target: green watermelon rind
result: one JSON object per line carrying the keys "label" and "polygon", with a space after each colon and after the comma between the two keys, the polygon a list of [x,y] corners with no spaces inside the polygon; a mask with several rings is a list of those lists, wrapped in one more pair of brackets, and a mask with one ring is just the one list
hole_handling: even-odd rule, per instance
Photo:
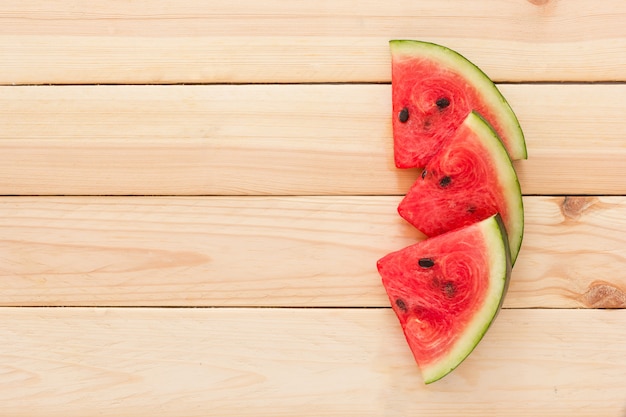
{"label": "green watermelon rind", "polygon": [[[505,225],[508,236],[511,255],[511,261],[514,266],[520,251],[524,233],[524,210],[521,189],[518,177],[507,152],[497,133],[489,123],[476,111],[472,111],[468,116],[464,122],[473,131],[477,133],[480,138],[483,138],[485,146],[491,154],[491,160],[495,165],[497,175],[497,179],[500,185],[503,196],[507,203],[508,213],[508,219]],[[490,137],[493,140],[485,140]]]}
{"label": "green watermelon rind", "polygon": [[431,366],[425,366],[419,367],[425,384],[429,384],[439,380],[457,368],[476,348],[494,321],[500,311],[509,285],[512,267],[506,230],[500,216],[496,215],[476,224],[480,229],[485,239],[486,246],[490,255],[489,274],[489,289],[481,308],[474,315],[472,319],[464,329],[458,341],[444,359],[438,361]]}
{"label": "green watermelon rind", "polygon": [[501,127],[509,139],[507,145],[511,160],[527,159],[527,149],[524,134],[518,119],[507,100],[489,77],[477,66],[461,54],[445,46],[429,42],[413,40],[397,40],[389,41],[391,51],[394,56],[406,55],[408,57],[422,56],[436,61],[443,66],[463,75],[478,91],[483,99],[489,106],[490,111],[497,115],[499,120],[503,122]]}
{"label": "green watermelon rind", "polygon": [[[495,172],[493,177],[497,180],[499,195],[503,198],[507,213],[506,212],[505,224],[509,239],[509,244],[511,252],[512,263],[515,264],[521,247],[524,231],[524,209],[520,184],[515,170],[504,146],[496,132],[488,122],[476,111],[471,111],[462,124],[475,134],[480,141],[486,153],[485,158],[491,162]],[[400,215],[419,229],[419,225],[414,223],[410,218],[411,211],[404,206],[404,199],[397,208]],[[446,152],[446,144],[444,148],[439,152]]]}

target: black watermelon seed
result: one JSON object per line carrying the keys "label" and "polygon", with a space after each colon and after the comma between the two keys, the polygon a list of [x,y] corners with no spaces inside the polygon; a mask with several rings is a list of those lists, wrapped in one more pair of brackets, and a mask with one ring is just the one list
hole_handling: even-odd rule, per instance
{"label": "black watermelon seed", "polygon": [[405,302],[401,299],[400,298],[396,299],[395,303],[398,308],[404,312],[408,311],[407,310],[407,307]]}
{"label": "black watermelon seed", "polygon": [[424,179],[425,179],[426,175],[427,175],[427,171],[424,169],[421,174],[421,178]]}
{"label": "black watermelon seed", "polygon": [[445,295],[449,298],[455,297],[454,296],[456,292],[456,287],[454,283],[450,281],[449,281],[444,284],[444,289]]}
{"label": "black watermelon seed", "polygon": [[450,101],[448,98],[444,97],[440,98],[436,101],[437,108],[438,107],[441,111],[450,105]]}
{"label": "black watermelon seed", "polygon": [[399,116],[398,117],[400,122],[405,123],[407,122],[409,117],[409,113],[408,108],[405,107],[399,112]]}
{"label": "black watermelon seed", "polygon": [[433,259],[429,258],[420,258],[418,262],[419,266],[423,268],[430,268],[434,266],[434,262]]}
{"label": "black watermelon seed", "polygon": [[476,207],[472,205],[470,205],[469,207],[468,205],[467,212],[471,214],[475,213],[476,209]]}
{"label": "black watermelon seed", "polygon": [[448,176],[443,176],[439,182],[439,185],[444,188],[448,186],[451,182],[451,178]]}

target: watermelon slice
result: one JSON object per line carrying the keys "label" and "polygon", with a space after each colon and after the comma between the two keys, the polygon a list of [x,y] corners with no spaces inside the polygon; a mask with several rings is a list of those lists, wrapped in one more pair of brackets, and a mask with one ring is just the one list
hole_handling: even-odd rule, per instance
{"label": "watermelon slice", "polygon": [[445,144],[430,160],[423,171],[421,177],[417,179],[398,207],[399,215],[427,236],[432,237],[480,221],[497,213],[501,215],[508,234],[512,262],[515,263],[522,242],[524,223],[524,216],[522,196],[516,173],[508,156],[497,135],[488,124],[475,112],[471,112]]}
{"label": "watermelon slice", "polygon": [[478,67],[456,52],[448,48],[427,42],[404,40],[391,40],[390,44],[392,63],[392,94],[394,153],[395,165],[399,168],[424,167],[429,159],[440,149],[444,140],[454,132],[472,110],[476,111],[490,123],[503,142],[512,160],[527,159],[527,152],[523,133],[517,118],[508,103],[491,80]]}
{"label": "watermelon slice", "polygon": [[428,239],[387,255],[378,261],[377,266],[393,309],[399,320],[410,348],[421,371],[425,383],[431,383],[445,376],[458,366],[473,350],[480,341],[499,311],[510,280],[511,266],[505,230],[497,214],[475,224]]}

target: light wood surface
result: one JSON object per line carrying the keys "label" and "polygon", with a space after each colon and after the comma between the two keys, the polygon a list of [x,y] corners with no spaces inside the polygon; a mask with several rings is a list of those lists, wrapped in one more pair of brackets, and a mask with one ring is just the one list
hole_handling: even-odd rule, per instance
{"label": "light wood surface", "polygon": [[[262,1],[184,0],[80,1],[3,0],[0,9],[0,417],[151,416],[451,416],[626,417],[626,24],[626,2],[618,0],[369,1]],[[463,53],[493,78],[517,114],[527,138],[529,160],[515,162],[524,195],[526,236],[501,313],[481,344],[459,368],[442,380],[425,387],[382,288],[374,263],[382,256],[423,238],[397,215],[396,206],[419,172],[393,167],[389,39],[418,39],[441,43]]]}
{"label": "light wood surface", "polygon": [[[1,194],[96,194],[164,194],[168,195],[259,194],[277,195],[344,194],[404,194],[418,175],[414,170],[398,170],[393,166],[391,122],[390,85],[350,85],[140,86],[36,86],[0,88],[0,189]],[[626,116],[626,85],[522,85],[501,85],[502,91],[518,115],[527,137],[529,159],[515,163],[524,194],[623,194],[626,190],[626,124],[622,122]]]}
{"label": "light wood surface", "polygon": [[388,40],[397,38],[422,39],[444,44],[458,50],[483,68],[493,79],[511,81],[624,81],[626,62],[626,3],[621,0],[541,0],[427,1],[399,0],[392,4],[375,1],[267,1],[181,0],[174,2],[159,0],[82,2],[74,0],[57,0],[53,4],[34,0],[3,0],[0,14],[0,83],[38,84],[43,83],[152,83],[305,82],[390,81]]}
{"label": "light wood surface", "polygon": [[370,416],[392,415],[473,416],[622,416],[625,409],[626,363],[624,359],[626,340],[618,330],[626,327],[626,310],[503,310],[485,338],[468,359],[441,383],[424,386],[391,309],[80,309],[0,308],[0,357],[4,363],[0,374],[5,388],[0,391],[0,415],[68,417],[88,415],[205,416],[349,415]]}
{"label": "light wood surface", "polygon": [[[424,238],[395,213],[400,197],[345,196],[320,196],[316,197],[203,197],[189,198],[7,197],[0,199],[0,237],[0,252],[8,255],[0,267],[0,305],[21,305],[234,306],[333,306],[337,307],[387,306],[388,302],[375,267],[376,261],[387,253],[412,244]],[[524,240],[504,307],[525,308],[626,307],[626,197],[526,197],[524,201],[526,218]]]}

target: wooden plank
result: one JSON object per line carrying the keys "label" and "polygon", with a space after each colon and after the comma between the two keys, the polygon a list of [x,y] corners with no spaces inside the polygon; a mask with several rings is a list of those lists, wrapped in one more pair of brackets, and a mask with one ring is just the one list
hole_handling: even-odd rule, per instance
{"label": "wooden plank", "polygon": [[[387,306],[388,302],[375,266],[377,260],[387,253],[409,245],[424,238],[395,213],[400,197],[238,197],[176,198],[60,197],[52,198],[12,197],[0,199],[0,304],[6,306],[107,306]],[[504,307],[545,307],[626,308],[626,197],[575,198],[549,197],[528,197],[524,199],[526,216],[525,236]]]}
{"label": "wooden plank", "polygon": [[584,0],[481,1],[470,4],[463,0],[424,3],[407,0],[400,0],[391,5],[381,2],[360,2],[356,8],[353,1],[316,2],[272,0],[260,3],[253,1],[181,0],[173,3],[163,0],[144,0],[128,2],[58,0],[51,8],[36,0],[4,0],[0,13],[0,84],[64,83],[176,83],[386,81],[390,80],[388,40],[396,38],[421,39],[445,44],[465,54],[495,79],[502,81],[596,81],[625,80],[626,55],[622,53],[626,48],[626,4],[620,0],[601,0],[590,3]]}
{"label": "wooden plank", "polygon": [[[0,87],[0,194],[32,195],[103,194],[229,195],[248,194],[404,194],[418,174],[413,170],[399,170],[393,167],[389,85],[221,85],[217,86],[122,86],[56,87],[52,86]],[[527,136],[529,159],[516,164],[525,194],[626,194],[626,123],[626,84],[615,85],[502,85],[501,89],[517,113]]]}
{"label": "wooden plank", "polygon": [[623,416],[625,409],[626,364],[623,355],[626,348],[626,310],[503,310],[477,349],[459,368],[438,383],[424,386],[391,309],[52,309],[0,308],[0,357],[3,361],[0,376],[0,414],[15,416],[79,416],[97,414],[101,416],[266,416],[289,415],[309,416],[452,415],[479,416]]}

